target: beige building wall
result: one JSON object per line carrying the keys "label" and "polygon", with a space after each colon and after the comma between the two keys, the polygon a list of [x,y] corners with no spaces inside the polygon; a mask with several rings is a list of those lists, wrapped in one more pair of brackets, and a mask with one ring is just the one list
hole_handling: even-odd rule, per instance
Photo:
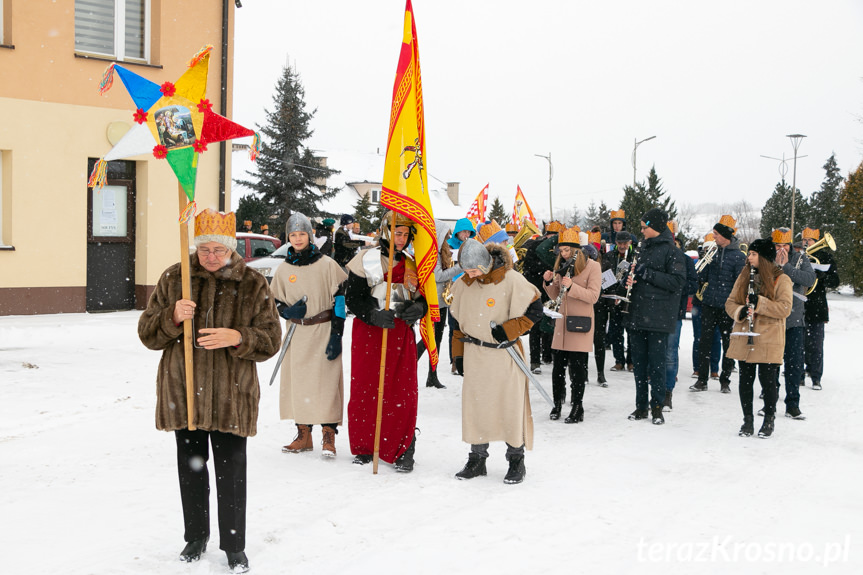
{"label": "beige building wall", "polygon": [[[110,123],[119,122],[133,126],[134,104],[116,73],[113,88],[102,97],[98,90],[100,79],[111,60],[81,57],[75,54],[74,0],[2,0],[4,33],[0,56],[0,131],[2,214],[2,244],[15,249],[0,249],[0,314],[36,313],[84,311],[87,276],[87,158],[100,158],[112,148],[106,131]],[[222,19],[222,2],[170,2],[166,0],[151,0],[150,65],[120,62],[125,68],[154,82],[176,81],[183,73],[191,56],[206,44],[213,44],[206,92],[217,113],[219,109]],[[179,197],[177,180],[167,162],[147,155],[126,159],[136,162],[135,283],[139,309],[163,270],[179,259]],[[195,197],[199,208],[218,208],[219,156],[218,143],[199,156]],[[226,206],[230,206],[230,157],[226,154]],[[234,1],[229,3],[229,50],[233,43]],[[231,117],[231,67],[229,63],[227,117]]]}

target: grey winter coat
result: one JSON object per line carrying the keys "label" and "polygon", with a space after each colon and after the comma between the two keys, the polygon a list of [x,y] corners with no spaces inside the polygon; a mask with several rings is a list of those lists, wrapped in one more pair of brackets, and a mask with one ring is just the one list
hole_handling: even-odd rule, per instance
{"label": "grey winter coat", "polygon": [[[792,281],[794,294],[792,311],[786,320],[786,330],[792,328],[805,326],[804,310],[805,306],[805,293],[814,284],[816,276],[814,271],[807,256],[792,250],[787,263],[781,266],[783,271]],[[798,263],[800,259],[799,269],[797,269]]]}
{"label": "grey winter coat", "polygon": [[698,275],[699,285],[706,281],[708,285],[704,293],[702,303],[706,305],[724,309],[726,302],[737,279],[746,262],[746,255],[741,252],[739,240],[733,236],[730,243],[726,248],[719,248],[712,261]]}
{"label": "grey winter coat", "polygon": [[434,272],[438,296],[438,304],[440,309],[449,308],[443,297],[443,292],[448,281],[449,281],[464,272],[458,263],[454,263],[450,268],[442,269],[442,259],[440,256],[440,252],[443,248],[444,243],[449,230],[446,224],[436,221],[438,257]]}
{"label": "grey winter coat", "polygon": [[686,279],[685,254],[674,245],[671,231],[665,228],[659,236],[644,240],[636,261],[637,270],[641,265],[646,265],[643,276],[637,279],[637,283],[632,288],[627,324],[630,329],[671,333],[676,330],[681,295]]}

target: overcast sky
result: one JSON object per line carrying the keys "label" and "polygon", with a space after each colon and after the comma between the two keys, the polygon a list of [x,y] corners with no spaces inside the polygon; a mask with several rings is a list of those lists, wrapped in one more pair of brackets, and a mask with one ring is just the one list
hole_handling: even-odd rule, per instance
{"label": "overcast sky", "polygon": [[[825,160],[834,152],[844,176],[863,160],[863,2],[856,0],[759,0],[712,2],[640,0],[597,1],[413,0],[419,44],[426,115],[426,159],[430,180],[461,182],[461,203],[466,207],[487,182],[509,211],[519,184],[537,214],[548,214],[548,162],[534,154],[550,154],[555,169],[552,183],[554,212],[577,205],[582,212],[592,200],[616,208],[633,176],[632,156],[634,140],[657,136],[637,147],[638,181],[654,166],[677,205],[747,200],[760,209],[780,179],[779,163],[759,156],[794,157],[788,134],[805,133],[797,163],[797,185],[806,197],[821,185]],[[301,75],[309,108],[317,108],[309,146],[325,155],[338,150],[384,152],[392,90],[403,27],[404,0],[348,1],[246,0],[236,12],[234,118],[246,126],[262,123],[283,66],[289,61]],[[792,180],[792,164],[789,160],[787,180]]]}

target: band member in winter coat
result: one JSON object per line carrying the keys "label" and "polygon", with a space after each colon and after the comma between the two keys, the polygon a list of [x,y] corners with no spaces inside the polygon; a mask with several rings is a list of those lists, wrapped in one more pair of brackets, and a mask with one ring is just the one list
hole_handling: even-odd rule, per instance
{"label": "band member in winter coat", "polygon": [[[827,289],[836,289],[840,284],[837,264],[829,249],[819,249],[815,254],[819,261],[821,266],[827,266],[826,270],[814,269],[817,281],[815,288],[807,297],[804,309],[804,315],[806,326],[805,351],[805,370],[811,379],[813,390],[821,390],[821,380],[823,372],[823,349],[825,330],[825,326],[829,321],[829,309],[826,297]],[[818,229],[807,228],[802,231],[802,240],[804,248],[809,248],[819,240],[820,233]]]}
{"label": "band member in winter coat", "polygon": [[302,213],[295,213],[287,220],[286,233],[290,246],[284,263],[279,265],[272,280],[271,287],[280,314],[287,322],[287,328],[294,326],[294,332],[281,365],[280,418],[295,420],[298,433],[294,441],[282,448],[283,452],[298,453],[314,450],[311,433],[314,424],[322,425],[322,456],[336,457],[335,438],[338,426],[342,423],[344,397],[341,354],[345,314],[344,296],[341,287],[348,276],[334,260],[322,255],[313,242],[311,222]]}
{"label": "band member in winter coat", "polygon": [[[688,305],[689,297],[695,293],[697,288],[697,275],[693,260],[682,251],[681,243],[676,237],[675,246],[683,252],[686,268],[687,279],[681,294],[676,330],[669,335],[666,359],[666,392],[663,411],[667,412],[673,409],[673,392],[675,388],[679,369],[679,346],[682,324],[685,318]],[[668,224],[673,233],[676,231],[676,225],[671,220]]]}
{"label": "band member in winter coat", "polygon": [[[602,257],[602,271],[611,270],[619,281],[604,289],[602,295],[624,297],[626,289],[622,283],[628,273],[634,254],[632,244],[633,236],[624,230],[616,233],[616,242],[613,249]],[[607,301],[609,310],[608,338],[612,346],[615,362],[610,371],[622,371],[632,364],[631,347],[630,339],[626,332],[624,316],[621,311],[621,303],[619,299],[601,298],[601,301]]]}
{"label": "band member in winter coat", "polygon": [[[260,396],[256,363],[271,358],[279,349],[281,331],[275,305],[265,278],[245,265],[243,258],[236,253],[235,215],[205,210],[195,220],[195,243],[198,252],[190,257],[190,299],[182,299],[181,264],[174,264],[162,274],[138,323],[139,339],[150,349],[163,351],[157,379],[156,428],[175,432],[186,545],[179,558],[184,561],[197,561],[206,548],[209,537],[209,443],[212,443],[218,498],[220,548],[226,552],[230,569],[239,572],[249,569],[245,552],[246,482],[246,438],[255,435]],[[193,360],[195,393],[193,431],[187,418],[183,323],[192,319],[195,332]]]}
{"label": "band member in winter coat", "polygon": [[708,375],[710,371],[710,353],[715,327],[719,327],[724,352],[719,380],[722,393],[730,393],[730,378],[735,363],[727,355],[732,322],[724,310],[725,303],[738,276],[745,263],[746,257],[740,250],[739,240],[734,236],[736,221],[729,215],[723,215],[714,227],[713,233],[717,250],[709,264],[698,273],[699,284],[708,283],[703,293],[701,313],[701,339],[699,349],[698,379],[689,389],[693,391],[706,391],[708,387]]}
{"label": "band member in winter coat", "polygon": [[[804,307],[805,293],[814,284],[816,277],[807,255],[791,250],[792,235],[789,228],[779,228],[772,231],[772,238],[776,248],[776,263],[791,280],[794,293],[792,310],[785,323],[786,328],[784,362],[785,398],[786,416],[795,419],[806,419],[800,409],[800,399],[799,386],[803,383],[805,328]],[[779,383],[778,377],[776,381],[777,387]]]}
{"label": "band member in winter coat", "polygon": [[652,422],[657,425],[665,423],[662,412],[665,396],[666,362],[668,335],[676,329],[681,292],[686,280],[686,271],[683,253],[675,247],[672,235],[667,226],[668,215],[659,208],[651,208],[641,218],[641,229],[645,238],[639,251],[633,272],[627,281],[627,285],[632,285],[628,318],[629,333],[632,340],[632,350],[636,388],[636,409],[628,418],[634,420],[646,419],[648,415],[648,383],[650,386],[650,402]]}
{"label": "band member in winter coat", "polygon": [[560,304],[557,310],[563,317],[556,319],[552,344],[553,354],[553,395],[554,405],[549,418],[555,420],[559,419],[566,392],[566,371],[568,366],[571,386],[572,409],[564,423],[575,423],[583,421],[584,413],[583,402],[588,366],[588,354],[593,347],[594,317],[594,305],[599,298],[602,283],[600,264],[585,257],[579,242],[579,228],[575,226],[564,230],[558,238],[559,254],[553,270],[546,271],[544,275],[544,288],[552,302],[560,298]]}
{"label": "band member in winter coat", "polygon": [[514,347],[521,358],[525,357],[519,339],[543,315],[539,291],[513,269],[508,248],[501,244],[483,245],[471,238],[460,249],[459,260],[466,273],[453,285],[453,302],[450,311],[460,325],[454,336],[453,353],[464,377],[462,396],[462,440],[471,445],[468,463],[455,477],[469,479],[486,474],[489,441],[506,441],[507,447],[506,457],[510,465],[503,482],[510,484],[521,483],[525,477],[524,450],[533,448],[533,426],[528,390],[528,380],[504,347]]}
{"label": "band member in winter coat", "polygon": [[[348,408],[350,445],[357,464],[369,464],[373,458],[383,333],[383,329],[388,329],[385,370],[385,386],[380,434],[379,457],[386,462],[394,464],[396,471],[411,472],[414,466],[415,432],[418,399],[417,378],[417,347],[412,325],[427,313],[427,304],[419,289],[415,262],[405,251],[413,240],[415,229],[412,220],[400,214],[396,214],[395,236],[391,238],[390,223],[394,212],[387,212],[381,223],[381,236],[377,247],[361,251],[347,265],[349,272],[346,294],[347,307],[357,316],[353,322],[351,360],[351,390]],[[385,310],[389,249],[393,249],[391,309]]]}
{"label": "band member in winter coat", "polygon": [[629,235],[626,231],[626,219],[625,211],[621,209],[622,210],[612,210],[610,213],[610,220],[611,230],[603,234],[602,238],[606,243],[607,246],[611,246],[610,250],[619,241],[617,238],[617,233],[624,232]]}
{"label": "band member in winter coat", "polygon": [[336,231],[334,235],[333,252],[333,259],[343,267],[354,257],[358,249],[363,246],[363,242],[356,240],[352,240],[350,236],[355,218],[349,214],[342,214],[340,221],[340,226]]}
{"label": "band member in winter coat", "polygon": [[[540,291],[542,300],[546,302],[547,296],[543,288],[543,276],[545,272],[552,269],[556,258],[557,236],[565,227],[561,222],[554,220],[545,225],[544,236],[527,242],[523,246],[526,250],[523,272],[526,279]],[[529,339],[530,343],[530,349],[531,371],[536,374],[541,374],[541,363],[552,363],[551,344],[553,331],[551,322],[543,318],[532,327]]]}
{"label": "band member in winter coat", "polygon": [[[769,437],[773,434],[777,393],[776,383],[785,348],[785,322],[792,309],[792,285],[790,280],[774,262],[776,249],[770,238],[755,240],[749,247],[748,262],[739,276],[726,303],[726,312],[734,321],[732,333],[756,333],[758,336],[737,335],[732,337],[728,353],[730,358],[739,360],[739,393],[744,419],[739,435],[747,437],[754,433],[753,411],[753,385],[757,370],[765,402],[763,425],[759,431],[759,437]],[[753,289],[750,294],[750,267],[757,270],[751,282]]]}

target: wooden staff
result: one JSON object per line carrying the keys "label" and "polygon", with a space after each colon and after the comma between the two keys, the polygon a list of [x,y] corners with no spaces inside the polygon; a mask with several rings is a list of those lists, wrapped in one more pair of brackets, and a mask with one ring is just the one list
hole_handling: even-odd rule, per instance
{"label": "wooden staff", "polygon": [[[187,428],[191,431],[196,429],[194,421],[194,385],[193,362],[193,332],[192,317],[183,321],[184,331],[185,371],[187,410]],[[180,258],[182,295],[182,299],[191,299],[189,253],[189,239],[188,222],[180,222],[181,254]],[[188,203],[182,184],[178,182],[179,200],[179,210],[182,215]]]}
{"label": "wooden staff", "polygon": [[[388,329],[384,328],[382,338],[382,344],[377,401],[377,409],[375,430],[373,460],[373,474],[378,474],[379,452],[382,418],[384,383]],[[384,310],[388,310],[390,305],[392,278],[392,273],[395,247],[394,246],[395,222],[396,216],[394,211],[390,212],[391,217],[390,234],[388,254],[388,267],[386,297]]]}

